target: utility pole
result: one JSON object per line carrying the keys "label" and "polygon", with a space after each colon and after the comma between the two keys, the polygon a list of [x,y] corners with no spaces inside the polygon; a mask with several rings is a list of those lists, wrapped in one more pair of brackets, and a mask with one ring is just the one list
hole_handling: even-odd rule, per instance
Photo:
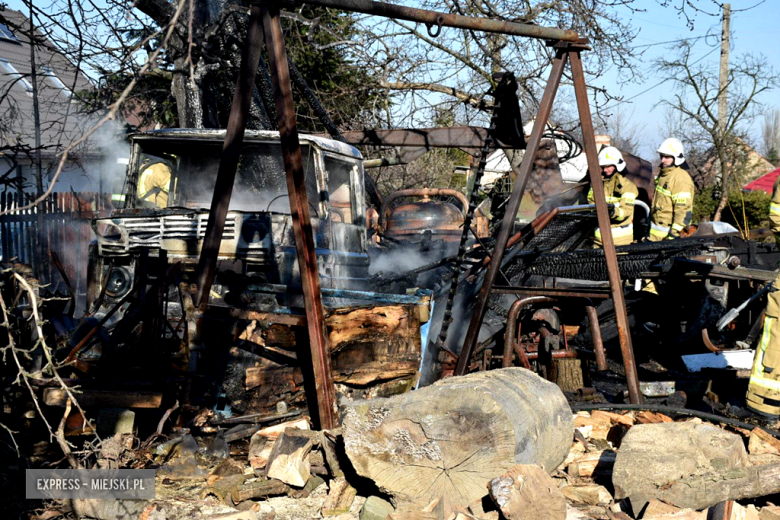
{"label": "utility pole", "polygon": [[720,138],[723,142],[726,136],[727,116],[727,99],[728,77],[729,52],[730,38],[730,4],[726,3],[723,7],[722,34],[721,45],[720,70],[719,79],[718,112],[718,127]]}
{"label": "utility pole", "polygon": [[41,132],[38,89],[35,49],[35,39],[33,23],[33,9],[32,2],[30,2],[29,27],[31,75],[31,79],[33,103],[34,132],[36,163],[36,197],[40,197],[43,193],[42,167],[41,150]]}
{"label": "utility pole", "polygon": [[[29,35],[32,91],[33,103],[35,159],[36,199],[41,197],[44,192],[43,186],[41,140],[41,131],[37,74],[37,68],[35,52],[35,38],[33,16],[33,3],[29,2]],[[35,209],[37,216],[36,220],[37,226],[35,235],[36,257],[33,267],[37,269],[36,276],[46,282],[52,280],[49,272],[48,249],[46,242],[47,233],[44,226],[43,204],[39,204]]]}

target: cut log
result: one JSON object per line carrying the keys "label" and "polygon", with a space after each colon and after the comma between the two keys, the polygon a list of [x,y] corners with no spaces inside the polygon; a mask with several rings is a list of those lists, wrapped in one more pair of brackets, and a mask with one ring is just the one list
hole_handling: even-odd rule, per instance
{"label": "cut log", "polygon": [[578,414],[574,419],[574,427],[579,430],[582,435],[587,439],[599,439],[606,440],[609,434],[611,427],[611,422],[608,420],[597,419],[590,416],[590,414],[584,415]]}
{"label": "cut log", "polygon": [[344,477],[340,477],[331,481],[329,493],[322,506],[321,513],[323,517],[335,516],[349,512],[358,492],[348,483]]}
{"label": "cut log", "polygon": [[232,498],[232,494],[237,488],[243,484],[247,477],[242,474],[234,474],[219,479],[206,487],[201,493],[201,498],[205,499],[210,496],[216,497],[221,502],[228,505],[233,505]]}
{"label": "cut log", "polygon": [[636,416],[636,422],[642,424],[668,423],[675,422],[671,418],[663,414],[649,411],[640,411]]}
{"label": "cut log", "polygon": [[759,520],[780,520],[780,506],[773,505],[769,505],[761,508],[759,514]]}
{"label": "cut log", "polygon": [[256,470],[265,468],[272,450],[274,442],[280,434],[288,428],[296,428],[302,430],[309,430],[309,422],[307,418],[294,420],[285,422],[272,426],[261,429],[252,436],[248,455],[248,459],[252,468]]}
{"label": "cut log", "polygon": [[236,487],[231,490],[231,497],[234,504],[238,504],[247,500],[266,497],[276,495],[290,494],[296,491],[292,487],[276,479],[262,479],[244,483]]}
{"label": "cut log", "polygon": [[712,507],[707,510],[707,519],[728,520],[760,520],[759,512],[752,503],[746,507],[734,501],[725,501]]}
{"label": "cut log", "polygon": [[574,392],[583,387],[584,384],[581,360],[576,358],[561,358],[552,360],[551,380],[557,384],[563,391]]}
{"label": "cut log", "polygon": [[567,455],[573,435],[572,413],[565,397],[557,386],[522,368],[507,368],[445,379],[415,392],[390,398],[353,402],[344,406],[343,433],[346,453],[359,474],[373,480],[381,489],[406,501],[413,501],[423,507],[436,498],[446,496],[459,505],[468,505],[484,495],[487,482],[519,463],[538,464],[548,471],[554,470]]}
{"label": "cut log", "polygon": [[602,450],[583,454],[568,466],[567,473],[574,477],[580,478],[611,479],[617,453],[611,450]]}
{"label": "cut log", "polygon": [[760,497],[780,493],[780,463],[762,466],[756,466],[709,474],[705,476],[678,480],[668,484],[656,492],[658,496],[665,501],[678,505],[683,504],[693,509],[701,509],[725,500],[736,500]]}
{"label": "cut log", "polygon": [[707,511],[698,511],[691,509],[681,509],[674,513],[660,514],[653,516],[643,516],[642,519],[657,520],[707,520]]}
{"label": "cut log", "polygon": [[571,485],[560,488],[561,493],[568,499],[573,502],[594,505],[609,505],[612,501],[612,497],[605,487],[595,484],[586,484],[582,485]]}
{"label": "cut log", "polygon": [[609,422],[613,424],[619,424],[630,427],[634,425],[635,421],[631,415],[626,415],[600,410],[594,410],[591,414],[592,419],[602,421]]}
{"label": "cut log", "polygon": [[565,498],[552,479],[541,467],[534,465],[518,465],[501,476],[491,480],[488,486],[490,496],[499,508],[504,518],[508,520],[565,520],[567,515],[567,506]]}
{"label": "cut log", "polygon": [[643,424],[632,427],[624,439],[616,458],[613,474],[613,481],[616,499],[629,498],[634,511],[640,511],[650,499],[656,498],[679,507],[700,510],[723,501],[767,495],[780,491],[780,464],[747,467],[747,454],[741,437],[708,423],[699,424],[682,422],[678,423]]}
{"label": "cut log", "polygon": [[566,520],[593,520],[593,518],[589,516],[585,513],[569,505],[567,508],[567,513]]}
{"label": "cut log", "polygon": [[780,454],[780,440],[771,435],[764,430],[758,427],[756,427],[751,431],[748,444],[748,451],[751,455],[766,454]]}
{"label": "cut log", "polygon": [[266,477],[275,478],[287,484],[297,487],[303,487],[311,475],[311,468],[308,456],[313,446],[312,440],[308,436],[296,435],[297,429],[289,428],[280,434],[274,443],[266,468]]}
{"label": "cut log", "polygon": [[682,511],[682,509],[657,499],[651,499],[645,509],[642,515],[643,519],[666,515],[671,515]]}

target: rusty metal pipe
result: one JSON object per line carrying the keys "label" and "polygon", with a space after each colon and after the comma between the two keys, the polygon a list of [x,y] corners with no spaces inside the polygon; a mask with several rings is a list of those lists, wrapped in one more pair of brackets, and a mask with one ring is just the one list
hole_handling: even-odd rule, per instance
{"label": "rusty metal pipe", "polygon": [[716,345],[711,341],[707,328],[703,328],[701,332],[701,337],[704,344],[710,351],[716,353],[725,350],[724,344]]}
{"label": "rusty metal pipe", "polygon": [[533,296],[543,296],[573,298],[600,298],[607,299],[611,296],[609,293],[597,290],[574,290],[566,288],[556,288],[517,286],[494,286],[492,293],[501,294],[519,294]]}
{"label": "rusty metal pipe", "polygon": [[262,48],[261,10],[258,4],[253,4],[251,8],[246,41],[243,47],[241,64],[233,99],[214,190],[197,272],[198,293],[195,305],[202,306],[207,304],[214,277],[227,214],[229,207],[248,116],[255,79]]}
{"label": "rusty metal pipe", "polygon": [[542,39],[552,40],[577,41],[579,37],[577,31],[502,21],[485,18],[470,17],[448,13],[442,13],[399,5],[368,0],[301,0],[305,3],[344,10],[427,24],[430,27],[451,27]]}
{"label": "rusty metal pipe", "polygon": [[[576,350],[554,350],[548,354],[553,359],[573,358],[577,358],[580,356]],[[535,352],[528,352],[526,355],[528,360],[535,360],[539,358],[539,351]]]}
{"label": "rusty metal pipe", "polygon": [[590,303],[586,308],[592,339],[594,350],[596,356],[597,368],[600,371],[605,371],[608,369],[606,359],[598,317],[596,308]]}
{"label": "rusty metal pipe", "polygon": [[543,132],[546,126],[564,69],[567,54],[559,50],[556,55],[548,82],[545,89],[533,129],[518,173],[516,182],[507,204],[504,218],[501,223],[497,237],[492,259],[481,287],[455,371],[456,376],[465,374],[470,362],[471,355],[477,342],[480,328],[486,312],[491,290],[499,272],[510,235],[513,231],[515,219],[525,190],[542,137]]}
{"label": "rusty metal pipe", "polygon": [[[603,247],[614,306],[619,339],[623,358],[630,400],[631,404],[642,404],[642,399],[630,333],[623,291],[611,228],[605,193],[600,189],[593,190],[595,201],[599,227],[602,231]],[[582,47],[571,46],[569,51],[575,92],[583,137],[584,150],[587,158],[589,175],[592,186],[601,186],[602,181],[598,162],[595,138],[586,85],[580,53]]]}
{"label": "rusty metal pipe", "polygon": [[301,282],[305,303],[306,321],[312,364],[314,385],[320,429],[331,429],[337,426],[335,389],[332,376],[330,351],[326,334],[318,267],[310,215],[300,143],[296,126],[295,111],[285,46],[278,5],[273,3],[262,3],[262,19],[274,89],[281,146],[287,181],[287,185]]}
{"label": "rusty metal pipe", "polygon": [[502,366],[503,368],[512,367],[513,348],[517,343],[517,336],[519,333],[518,321],[520,313],[525,306],[534,303],[551,303],[557,300],[554,298],[543,296],[531,296],[517,299],[511,306],[508,314],[505,335],[505,339]]}

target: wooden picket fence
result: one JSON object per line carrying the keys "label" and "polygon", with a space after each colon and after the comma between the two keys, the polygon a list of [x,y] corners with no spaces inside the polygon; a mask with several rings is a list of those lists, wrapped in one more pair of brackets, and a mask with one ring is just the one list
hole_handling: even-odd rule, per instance
{"label": "wooden picket fence", "polygon": [[51,256],[51,251],[56,252],[65,272],[78,296],[85,294],[88,257],[88,246],[93,237],[90,221],[94,217],[108,215],[111,209],[111,194],[90,192],[70,193],[53,193],[44,202],[31,209],[20,209],[32,200],[30,195],[13,190],[0,193],[0,219],[0,254],[4,265],[15,263],[23,264],[31,267],[35,276],[41,284],[50,284],[51,291],[66,294],[67,290]]}

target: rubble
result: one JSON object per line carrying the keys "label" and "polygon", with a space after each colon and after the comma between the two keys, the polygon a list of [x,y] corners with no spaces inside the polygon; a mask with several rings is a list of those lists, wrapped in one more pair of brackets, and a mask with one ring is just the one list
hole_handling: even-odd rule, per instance
{"label": "rubble", "polygon": [[507,520],[565,520],[567,505],[564,496],[550,476],[540,467],[536,465],[525,465],[521,464],[514,467],[502,475],[491,480],[488,485],[491,497]]}

